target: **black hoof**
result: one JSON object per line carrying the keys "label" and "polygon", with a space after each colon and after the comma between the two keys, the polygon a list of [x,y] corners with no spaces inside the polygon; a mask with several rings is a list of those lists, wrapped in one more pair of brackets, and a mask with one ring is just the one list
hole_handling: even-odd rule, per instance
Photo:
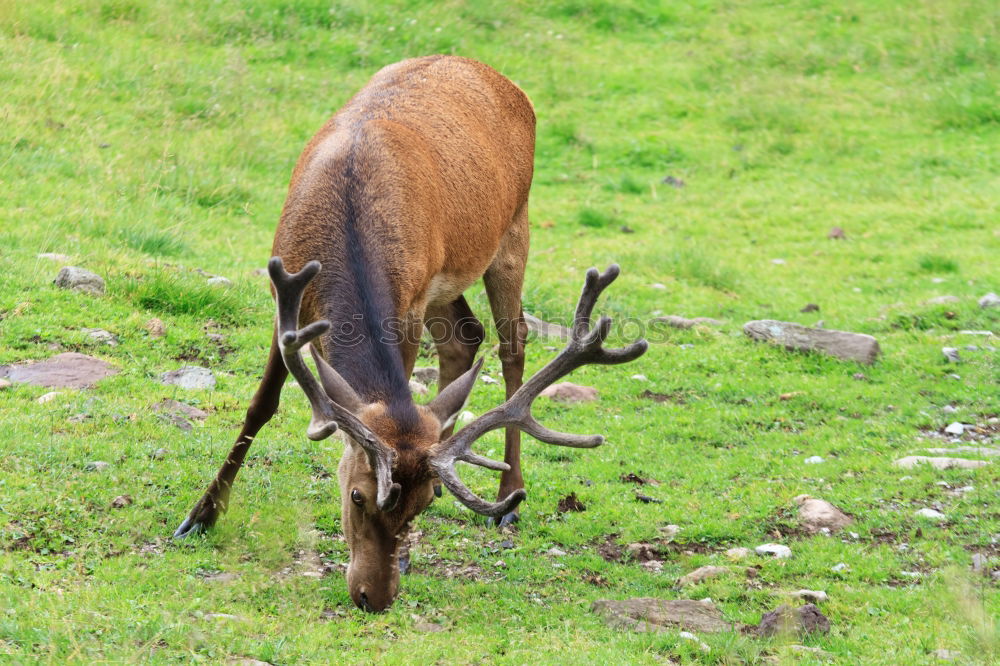
{"label": "black hoof", "polygon": [[509,512],[501,517],[499,521],[495,518],[491,518],[490,522],[497,527],[501,528],[515,524],[519,521],[519,514],[516,512]]}
{"label": "black hoof", "polygon": [[441,498],[443,493],[442,486],[441,484],[434,484],[433,486],[433,490],[435,497],[440,498]]}
{"label": "black hoof", "polygon": [[207,525],[201,522],[188,517],[182,523],[175,531],[173,534],[173,539],[182,539],[186,537],[205,533],[207,530]]}
{"label": "black hoof", "polygon": [[399,557],[398,564],[399,574],[403,575],[407,574],[410,568],[410,559],[408,555]]}

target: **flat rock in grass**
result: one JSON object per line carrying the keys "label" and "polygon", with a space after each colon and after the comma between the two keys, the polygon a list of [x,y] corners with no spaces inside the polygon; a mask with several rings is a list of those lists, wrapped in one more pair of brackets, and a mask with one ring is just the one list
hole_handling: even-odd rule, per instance
{"label": "flat rock in grass", "polygon": [[571,330],[564,326],[545,321],[528,313],[524,313],[524,319],[529,331],[541,337],[546,338],[558,339],[564,341],[568,341],[571,337]]}
{"label": "flat rock in grass", "polygon": [[114,498],[111,503],[112,508],[118,509],[127,507],[133,503],[133,499],[130,495],[124,494],[126,495],[121,495]]}
{"label": "flat rock in grass", "polygon": [[40,396],[35,400],[39,404],[45,404],[50,402],[54,400],[60,396],[64,394],[64,392],[58,391],[51,391]]}
{"label": "flat rock in grass", "polygon": [[90,387],[103,378],[117,374],[117,370],[103,360],[75,352],[67,352],[52,357],[43,361],[6,366],[0,366],[0,377],[5,377],[13,382],[52,388],[71,388],[80,389]]}
{"label": "flat rock in grass", "polygon": [[430,367],[418,367],[413,370],[413,378],[426,386],[438,381],[439,377],[439,372],[438,368]]}
{"label": "flat rock in grass", "polygon": [[54,281],[55,285],[62,288],[75,290],[95,294],[103,294],[105,290],[105,282],[100,276],[92,272],[82,268],[71,266],[65,266],[61,268]]}
{"label": "flat rock in grass", "polygon": [[934,509],[925,507],[915,512],[916,517],[924,518],[936,522],[945,521],[946,517],[943,513],[939,512]]}
{"label": "flat rock in grass", "polygon": [[744,559],[750,556],[755,552],[749,548],[743,547],[735,547],[726,550],[725,553],[726,557],[734,561]]}
{"label": "flat rock in grass", "polygon": [[830,622],[814,604],[807,604],[794,609],[787,605],[782,605],[773,611],[763,615],[755,631],[759,636],[790,635],[805,635],[815,633],[829,634],[830,628]]}
{"label": "flat rock in grass", "polygon": [[806,495],[801,495],[796,498],[799,507],[798,517],[801,525],[808,531],[814,533],[819,532],[824,529],[834,532],[839,531],[853,522],[851,518],[829,502]]}
{"label": "flat rock in grass", "polygon": [[953,347],[943,347],[941,351],[944,356],[948,362],[953,363],[958,363],[961,361],[958,349]]}
{"label": "flat rock in grass", "polygon": [[270,662],[262,661],[257,659],[246,657],[230,657],[226,659],[225,664],[232,666],[273,666]]}
{"label": "flat rock in grass", "polygon": [[622,600],[597,600],[592,605],[592,611],[604,617],[606,624],[616,628],[627,628],[640,632],[655,632],[671,630],[678,628],[692,632],[717,633],[732,630],[732,625],[712,603],[692,600],[668,600],[653,598],[634,598]]}
{"label": "flat rock in grass", "polygon": [[963,434],[965,430],[965,425],[960,422],[953,422],[944,428],[944,433],[959,436]]}
{"label": "flat rock in grass", "polygon": [[149,333],[150,337],[155,338],[162,338],[166,333],[166,326],[162,320],[158,318],[153,318],[145,323],[145,328]]}
{"label": "flat rock in grass", "polygon": [[216,385],[216,380],[211,370],[197,366],[184,366],[178,369],[164,373],[160,376],[160,382],[165,385],[174,385],[186,389],[204,389],[213,390]]}
{"label": "flat rock in grass", "polygon": [[227,278],[220,276],[215,276],[208,279],[207,284],[212,286],[219,287],[227,288],[233,286],[233,282]]}
{"label": "flat rock in grass", "polygon": [[574,403],[591,402],[598,399],[598,390],[592,387],[574,384],[569,382],[560,382],[552,385],[543,390],[539,396],[547,397],[555,401],[572,404]]}
{"label": "flat rock in grass", "polygon": [[11,387],[13,383],[6,379],[0,379],[0,390],[7,389]]}
{"label": "flat rock in grass", "polygon": [[989,461],[947,457],[908,456],[894,461],[895,466],[906,469],[911,469],[919,465],[924,464],[942,470],[955,468],[966,469],[975,469],[989,464]]}
{"label": "flat rock in grass", "polygon": [[768,543],[759,546],[754,549],[757,554],[762,555],[766,555],[780,559],[789,558],[792,556],[792,552],[790,548],[781,544]]}
{"label": "flat rock in grass", "polygon": [[801,589],[790,593],[791,597],[805,600],[812,603],[817,603],[825,601],[829,598],[825,591],[811,590],[805,589]]}
{"label": "flat rock in grass", "polygon": [[674,328],[683,329],[689,329],[697,325],[715,327],[723,326],[725,322],[716,319],[705,317],[687,318],[674,315],[667,315],[669,316],[657,317],[652,321],[664,323]]}
{"label": "flat rock in grass", "polygon": [[774,320],[757,320],[746,323],[743,329],[745,334],[752,339],[759,341],[773,342],[791,350],[814,351],[827,354],[839,358],[867,364],[873,363],[880,354],[879,344],[875,338],[869,335],[808,327],[793,323]]}
{"label": "flat rock in grass", "polygon": [[177,413],[187,418],[201,421],[207,418],[208,414],[204,411],[190,405],[171,399],[165,399],[152,405],[152,409],[157,412]]}
{"label": "flat rock in grass", "polygon": [[709,565],[700,567],[681,577],[678,581],[679,586],[683,586],[701,583],[709,579],[720,576],[729,572],[727,567]]}
{"label": "flat rock in grass", "polygon": [[441,625],[432,622],[422,621],[414,624],[414,630],[421,633],[435,633],[444,632],[446,628]]}
{"label": "flat rock in grass", "polygon": [[84,470],[90,472],[97,471],[101,471],[108,468],[111,465],[107,462],[103,461],[93,461],[85,464]]}
{"label": "flat rock in grass", "polygon": [[106,344],[110,346],[114,346],[118,345],[118,340],[116,336],[106,330],[97,328],[85,328],[81,330],[87,337],[92,342],[100,344]]}
{"label": "flat rock in grass", "polygon": [[984,309],[1000,307],[1000,297],[995,293],[991,292],[988,293],[978,300],[979,307]]}

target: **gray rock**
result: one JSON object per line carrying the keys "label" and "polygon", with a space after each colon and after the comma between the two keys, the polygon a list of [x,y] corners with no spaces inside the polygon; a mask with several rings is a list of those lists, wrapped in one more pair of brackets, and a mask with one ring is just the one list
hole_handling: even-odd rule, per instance
{"label": "gray rock", "polygon": [[943,355],[944,355],[948,362],[952,363],[956,363],[960,362],[959,349],[952,347],[943,347],[941,351]]}
{"label": "gray rock", "polygon": [[936,659],[944,661],[953,661],[959,659],[961,656],[961,652],[947,649],[937,649],[932,654]]}
{"label": "gray rock", "polygon": [[960,410],[954,406],[949,404],[942,407],[942,412],[948,414],[953,414],[958,412]]}
{"label": "gray rock", "polygon": [[207,284],[212,286],[223,287],[232,287],[233,285],[232,281],[227,278],[220,276],[216,276],[207,280]]}
{"label": "gray rock", "polygon": [[812,603],[817,603],[825,601],[829,598],[825,591],[821,591],[804,589],[801,589],[790,593],[790,596],[797,599],[802,599]]}
{"label": "gray rock", "polygon": [[641,632],[659,632],[678,628],[690,631],[706,633],[715,633],[733,630],[732,625],[712,603],[692,600],[668,600],[653,598],[634,598],[622,600],[597,600],[592,605],[592,611],[604,617],[607,624],[612,627],[622,627]]}
{"label": "gray rock", "polygon": [[820,464],[825,462],[823,458],[819,456],[812,456],[807,458],[802,461],[806,464]]}
{"label": "gray rock", "polygon": [[0,379],[0,390],[7,389],[11,387],[12,386],[12,382],[6,379]]}
{"label": "gray rock", "polygon": [[850,567],[845,563],[841,562],[831,567],[831,571],[836,572],[848,571]]}
{"label": "gray rock", "polygon": [[184,366],[178,369],[164,373],[160,376],[160,382],[165,385],[174,385],[186,389],[203,389],[214,390],[216,384],[216,380],[211,370],[197,366]]}
{"label": "gray rock", "polygon": [[963,434],[965,430],[965,425],[960,422],[954,422],[945,427],[944,433],[959,436]]}
{"label": "gray rock", "polygon": [[908,456],[895,461],[893,465],[906,469],[910,469],[922,464],[926,464],[941,470],[954,468],[971,469],[982,467],[990,463],[987,461],[945,457]]}
{"label": "gray rock", "polygon": [[706,580],[728,573],[729,569],[727,567],[707,565],[700,567],[681,577],[678,581],[678,585],[683,587],[689,585],[702,583]]}
{"label": "gray rock", "polygon": [[557,557],[565,556],[567,553],[557,547],[550,547],[546,552],[547,555]]}
{"label": "gray rock", "polygon": [[45,404],[54,400],[60,396],[64,394],[64,392],[58,391],[51,391],[40,396],[35,400],[39,404]]}
{"label": "gray rock", "polygon": [[84,470],[90,472],[97,471],[101,471],[106,469],[111,465],[107,462],[103,461],[93,461],[85,464]]}
{"label": "gray rock", "polygon": [[88,388],[103,378],[117,374],[118,371],[105,361],[89,356],[73,352],[67,352],[39,362],[0,367],[0,377],[5,377],[13,382],[52,388]]}
{"label": "gray rock", "polygon": [[166,332],[166,327],[163,321],[158,318],[151,318],[145,325],[146,330],[147,330],[152,338],[160,338],[164,336]]}
{"label": "gray rock", "polygon": [[118,340],[116,336],[106,330],[97,328],[85,328],[80,331],[86,334],[89,340],[96,343],[102,343],[111,346],[118,346]]}
{"label": "gray rock", "polygon": [[684,631],[679,631],[678,636],[682,639],[691,641],[697,643],[700,649],[704,652],[710,652],[711,650],[710,646],[703,642],[694,634],[690,632]]}
{"label": "gray rock", "polygon": [[951,448],[930,448],[925,451],[934,454],[941,454],[945,455],[952,454],[971,454],[980,455],[988,457],[993,457],[1000,456],[1000,449],[987,447],[965,446],[958,446]]}
{"label": "gray rock", "polygon": [[925,518],[936,522],[940,522],[946,520],[946,516],[935,509],[925,507],[913,513],[916,517]]}
{"label": "gray rock", "polygon": [[96,294],[103,294],[105,290],[105,282],[101,277],[94,273],[82,268],[70,266],[64,266],[59,272],[54,281],[55,285],[62,288],[71,289]]}
{"label": "gray rock", "polygon": [[792,556],[792,552],[790,548],[781,544],[768,543],[759,546],[754,549],[757,554],[764,555],[768,555],[780,559],[789,558]]}
{"label": "gray rock", "polygon": [[756,633],[761,636],[773,636],[779,634],[804,635],[815,633],[829,634],[830,628],[830,622],[814,604],[807,604],[795,609],[783,604],[773,611],[763,615],[759,624],[756,629]]}
{"label": "gray rock", "polygon": [[426,386],[438,381],[439,377],[439,373],[438,368],[432,367],[419,367],[414,369],[413,374],[413,378]]}
{"label": "gray rock", "polygon": [[834,532],[839,531],[853,522],[851,518],[829,502],[806,495],[801,495],[795,498],[799,506],[798,518],[801,524],[806,530],[812,533],[817,533],[824,529]]}
{"label": "gray rock", "polygon": [[541,392],[540,396],[549,398],[557,402],[570,403],[591,402],[598,399],[598,392],[596,388],[574,384],[569,382],[561,382],[548,387]]}
{"label": "gray rock", "polygon": [[571,339],[571,330],[563,326],[545,321],[528,313],[524,313],[524,319],[529,331],[543,338],[549,338],[567,341]]}
{"label": "gray rock", "polygon": [[726,557],[734,561],[744,559],[752,555],[754,551],[745,547],[736,547],[725,550]]}
{"label": "gray rock", "polygon": [[971,557],[971,566],[973,571],[978,572],[983,572],[987,569],[988,560],[987,556],[981,553],[974,553]]}
{"label": "gray rock", "polygon": [[827,236],[828,239],[836,239],[838,240],[847,238],[844,229],[838,226],[833,226],[830,230]]}
{"label": "gray rock", "polygon": [[704,326],[717,327],[725,325],[725,322],[712,318],[704,317],[688,318],[673,315],[657,317],[652,321],[664,323],[674,328],[683,329],[689,329],[695,326]]}
{"label": "gray rock", "polygon": [[773,320],[759,320],[746,323],[743,329],[745,334],[752,339],[778,344],[790,350],[813,351],[827,354],[839,358],[867,364],[873,363],[880,354],[880,348],[875,338],[869,335],[806,327],[798,324]]}
{"label": "gray rock", "polygon": [[111,508],[124,508],[132,504],[133,500],[130,495],[124,494],[126,495],[121,495],[114,498],[111,503]]}
{"label": "gray rock", "polygon": [[208,415],[207,412],[192,406],[172,399],[165,399],[151,406],[155,412],[175,413],[191,419],[201,421],[206,419]]}
{"label": "gray rock", "polygon": [[428,389],[425,385],[418,381],[414,380],[409,380],[409,389],[411,394],[423,396],[428,394]]}
{"label": "gray rock", "polygon": [[421,633],[436,633],[445,631],[445,627],[435,623],[424,621],[415,623],[414,630]]}
{"label": "gray rock", "polygon": [[990,292],[985,295],[978,300],[979,307],[984,309],[989,308],[1000,307],[1000,297],[996,293]]}

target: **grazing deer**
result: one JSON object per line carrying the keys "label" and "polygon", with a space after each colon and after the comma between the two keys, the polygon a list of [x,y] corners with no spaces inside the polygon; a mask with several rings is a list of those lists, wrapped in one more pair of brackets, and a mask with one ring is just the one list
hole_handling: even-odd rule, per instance
{"label": "grazing deer", "polygon": [[[342,429],[347,443],[338,471],[342,503],[342,526],[352,554],[346,577],[353,602],[366,611],[380,611],[391,605],[399,584],[398,547],[414,517],[430,504],[440,481],[468,508],[502,522],[513,520],[525,495],[520,467],[520,429],[547,443],[577,447],[599,446],[603,437],[562,434],[541,426],[530,414],[531,403],[544,388],[582,364],[628,362],[646,351],[645,340],[618,351],[602,349],[611,321],[604,317],[591,329],[590,315],[599,294],[619,273],[615,265],[602,275],[591,268],[578,306],[571,339],[566,349],[522,386],[525,330],[520,295],[528,250],[527,198],[532,177],[535,117],[527,96],[514,84],[482,63],[457,57],[433,56],[409,60],[384,68],[309,141],[294,170],[268,265],[278,309],[269,358],[235,445],[207,491],[175,533],[178,538],[209,528],[227,508],[231,486],[255,435],[277,410],[282,385],[290,371],[311,403],[313,415],[306,436],[318,441]],[[473,361],[486,332],[461,294],[482,276],[498,331],[507,400],[452,436],[453,424],[473,388],[483,363]],[[425,320],[447,325],[429,326],[439,355],[439,394],[428,405],[415,404],[408,386]],[[466,488],[454,470],[456,460],[502,471],[497,503],[484,500]],[[507,427],[504,463],[474,454],[470,445],[486,431]],[[318,381],[299,354],[307,342],[317,368]],[[386,322],[398,322],[398,335],[387,335]]]}

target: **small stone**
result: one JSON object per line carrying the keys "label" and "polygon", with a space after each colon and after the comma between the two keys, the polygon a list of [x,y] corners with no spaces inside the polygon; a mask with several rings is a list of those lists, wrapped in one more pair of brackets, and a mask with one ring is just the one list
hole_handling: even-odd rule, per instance
{"label": "small stone", "polygon": [[853,523],[852,519],[835,506],[824,500],[803,495],[796,498],[799,505],[799,511],[798,516],[801,523],[806,530],[815,533],[825,529],[836,532]]}
{"label": "small stone", "polygon": [[757,320],[746,323],[743,328],[744,334],[757,341],[774,343],[790,350],[809,351],[819,352],[839,358],[872,365],[881,352],[877,340],[870,335],[808,327],[793,323],[774,320]]}
{"label": "small stone", "polygon": [[959,422],[954,422],[945,427],[944,431],[948,434],[959,436],[963,434],[965,430],[965,425]]}
{"label": "small stone", "polygon": [[205,411],[184,403],[171,399],[165,399],[153,405],[152,409],[157,412],[175,413],[191,419],[201,421],[206,419],[208,415]]}
{"label": "small stone", "polygon": [[565,556],[568,553],[556,547],[550,547],[546,552],[547,555],[557,557]]}
{"label": "small stone", "polygon": [[105,290],[105,282],[101,277],[90,271],[78,267],[70,266],[64,266],[57,275],[54,281],[55,285],[62,288],[75,290],[95,294],[103,294]]}
{"label": "small stone", "polygon": [[945,515],[931,508],[923,508],[915,512],[915,517],[925,518],[937,522],[947,519]]}
{"label": "small stone", "polygon": [[445,631],[444,627],[435,623],[424,621],[415,623],[414,630],[421,633],[437,633]]}
{"label": "small stone", "polygon": [[495,385],[499,384],[499,381],[490,376],[484,374],[479,377],[480,381],[485,384],[490,385]]}
{"label": "small stone", "polygon": [[751,549],[744,547],[735,547],[726,550],[725,553],[726,557],[735,561],[743,559],[750,556],[753,552]]}
{"label": "small stone", "polygon": [[818,603],[826,601],[829,597],[825,591],[821,591],[804,589],[801,589],[790,593],[790,596],[797,599],[802,599],[814,603]]}
{"label": "small stone", "polygon": [[36,255],[37,258],[42,259],[54,261],[63,263],[67,262],[71,259],[68,255],[57,253],[40,253]]}
{"label": "small stone", "polygon": [[638,381],[646,382],[648,379],[645,375],[641,374],[636,374],[631,376],[631,379]]}
{"label": "small stone", "polygon": [[160,377],[160,382],[165,385],[174,385],[186,389],[203,389],[214,390],[216,384],[216,380],[211,370],[197,366],[184,366],[176,370],[164,373]]}
{"label": "small stone", "polygon": [[513,541],[508,539],[509,540],[504,540],[500,543],[500,547],[503,549],[512,549],[516,546],[515,545]]}
{"label": "small stone", "polygon": [[941,305],[955,303],[959,302],[961,300],[957,297],[952,295],[945,295],[941,296],[935,297],[924,302],[925,305]]}
{"label": "small stone", "polygon": [[414,380],[409,380],[409,387],[411,394],[415,395],[419,395],[423,396],[428,394],[428,389],[425,385],[418,381]]}
{"label": "small stone", "polygon": [[959,381],[961,380],[961,376],[959,374],[955,373],[949,373],[949,374],[945,376],[955,381]]}
{"label": "small stone", "polygon": [[661,283],[654,283],[650,285],[650,286],[655,289],[662,290],[666,290],[667,288],[665,284]]}
{"label": "small stone", "polygon": [[91,461],[84,466],[84,470],[89,472],[100,471],[106,469],[111,465],[107,462],[103,461]]}
{"label": "small stone", "polygon": [[683,630],[710,633],[732,631],[732,624],[726,621],[721,612],[713,604],[692,600],[668,600],[653,598],[633,598],[622,600],[597,600],[592,605],[592,611],[604,617],[607,624],[615,628],[627,628],[640,632],[656,632],[679,628]]}
{"label": "small stone", "polygon": [[953,661],[959,659],[961,655],[961,652],[947,649],[936,649],[932,654],[936,659],[944,661]]}
{"label": "small stone", "polygon": [[460,414],[457,420],[457,423],[460,427],[468,424],[475,420],[476,416],[474,413],[468,410],[463,410]]}
{"label": "small stone", "polygon": [[574,384],[569,382],[561,382],[548,387],[541,392],[540,396],[547,397],[557,402],[570,403],[592,402],[598,399],[598,392],[596,388]]}
{"label": "small stone", "polygon": [[210,341],[217,344],[221,344],[225,342],[225,336],[221,334],[217,333],[207,333],[206,338]]}
{"label": "small stone", "polygon": [[215,612],[203,614],[206,619],[229,620],[241,620],[241,617],[233,614],[223,613],[213,613]]}
{"label": "small stone", "polygon": [[960,362],[959,351],[957,348],[951,347],[943,347],[941,351],[947,360],[951,363],[956,363]]}
{"label": "small stone", "polygon": [[125,508],[133,503],[131,496],[127,495],[121,495],[114,498],[111,503],[111,507],[116,509],[121,508]]}
{"label": "small stone", "polygon": [[703,642],[690,632],[684,631],[680,631],[678,635],[683,639],[698,643],[699,648],[704,652],[710,652],[711,650],[710,646]]}
{"label": "small stone", "polygon": [[830,633],[830,622],[814,604],[807,604],[796,609],[783,605],[771,612],[764,614],[756,630],[757,634],[761,636],[773,636],[777,634],[789,633],[796,635],[804,635],[812,633]]}
{"label": "small stone", "polygon": [[707,565],[700,567],[681,577],[678,581],[678,585],[682,587],[689,585],[702,583],[706,580],[722,575],[730,571],[727,567]]}
{"label": "small stone", "polygon": [[849,570],[849,566],[845,563],[841,562],[831,567],[831,571],[837,573]]}
{"label": "small stone", "polygon": [[118,345],[118,341],[117,337],[104,329],[94,328],[85,328],[81,331],[86,334],[89,340],[93,342],[106,344],[110,346],[114,346]]}
{"label": "small stone", "polygon": [[959,408],[949,404],[942,407],[942,412],[949,414],[953,414],[958,412]]}
{"label": "small stone", "polygon": [[681,530],[680,526],[673,524],[668,524],[668,525],[659,527],[658,530],[663,540],[669,541],[676,537],[676,536]]}
{"label": "small stone", "polygon": [[504,568],[507,566],[504,560],[499,560],[495,562],[493,566],[496,568]]}
{"label": "small stone", "polygon": [[211,583],[228,583],[233,582],[239,579],[239,574],[232,572],[220,572],[203,576],[203,581]]}
{"label": "small stone", "polygon": [[641,542],[637,542],[626,545],[626,551],[632,559],[641,562],[646,562],[659,560],[659,554],[657,546],[653,544]]}
{"label": "small stone", "polygon": [[64,392],[58,391],[51,391],[40,396],[35,400],[39,404],[45,404],[54,400],[58,397],[64,394]]}
{"label": "small stone", "polygon": [[792,556],[792,552],[790,548],[784,545],[771,543],[758,546],[754,549],[757,554],[764,555],[768,555],[780,559],[789,558]]}
{"label": "small stone", "polygon": [[168,449],[164,448],[157,448],[151,455],[152,459],[159,460],[165,458],[168,453]]}
{"label": "small stone", "polygon": [[971,557],[971,566],[973,571],[978,572],[982,572],[986,570],[988,559],[983,553],[974,553]]}
{"label": "small stone", "polygon": [[846,239],[846,235],[845,230],[838,226],[833,226],[830,230],[827,235],[827,239]]}
{"label": "small stone", "polygon": [[419,367],[414,369],[413,374],[414,379],[426,386],[438,381],[439,375],[438,369],[433,367]]}
{"label": "small stone", "polygon": [[803,462],[806,464],[820,464],[825,462],[823,458],[819,456],[812,456],[807,458]]}
{"label": "small stone", "polygon": [[233,286],[233,282],[227,278],[220,276],[216,276],[207,280],[207,284],[211,286],[222,287],[228,288]]}
{"label": "small stone", "polygon": [[990,292],[985,295],[978,300],[979,307],[984,309],[989,308],[1000,307],[1000,297],[996,293]]}
{"label": "small stone", "polygon": [[781,258],[776,258],[771,260],[771,263],[777,265],[784,265],[787,263],[785,259]]}
{"label": "small stone", "polygon": [[153,318],[145,323],[145,328],[149,333],[151,338],[160,338],[164,336],[166,332],[166,327],[163,321],[158,318]]}
{"label": "small stone", "polygon": [[858,372],[858,373],[853,373],[852,378],[857,381],[863,381],[867,380],[867,376],[862,373]]}
{"label": "small stone", "polygon": [[922,464],[926,464],[941,470],[954,468],[973,469],[989,465],[988,461],[946,457],[908,456],[895,461],[894,465],[906,469],[910,469]]}

